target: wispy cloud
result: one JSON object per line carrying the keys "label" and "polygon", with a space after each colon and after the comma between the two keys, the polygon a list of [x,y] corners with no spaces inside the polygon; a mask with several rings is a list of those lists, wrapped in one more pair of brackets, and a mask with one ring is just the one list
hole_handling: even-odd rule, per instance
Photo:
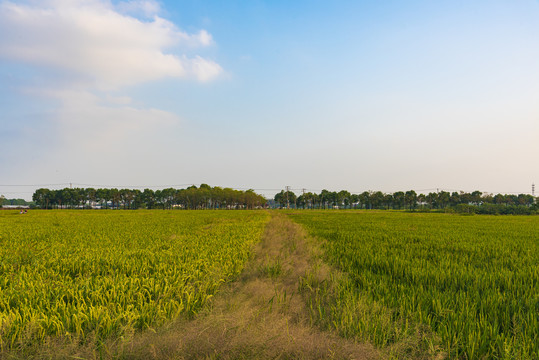
{"label": "wispy cloud", "polygon": [[136,144],[144,144],[144,139],[152,135],[158,134],[166,129],[168,130],[179,122],[179,118],[172,113],[152,108],[148,109],[142,109],[132,106],[129,97],[108,97],[103,99],[89,92],[62,91],[49,93],[48,95],[59,100],[61,105],[58,111],[57,121],[59,130],[58,136],[63,148],[73,149],[77,148],[88,154],[98,154],[101,148],[105,150],[103,155],[128,153]]}
{"label": "wispy cloud", "polygon": [[[210,46],[213,41],[211,35],[204,30],[194,34],[183,32],[171,22],[158,16],[159,5],[152,1],[127,1],[114,6],[107,0],[46,0],[23,3],[5,2],[0,3],[0,57],[7,59],[34,65],[52,67],[68,71],[102,90],[115,89],[167,77],[194,78],[203,81],[212,80],[222,72],[221,66],[212,60],[198,56],[188,57],[179,53],[183,47]],[[152,16],[152,20],[141,20],[131,15],[136,10]]]}
{"label": "wispy cloud", "polygon": [[[45,176],[75,176],[90,177],[104,169],[109,171],[107,177],[121,165],[125,168],[137,169],[142,159],[156,166],[164,165],[168,160],[163,157],[163,147],[171,146],[179,132],[180,116],[133,99],[126,95],[128,87],[166,78],[189,79],[201,82],[209,82],[220,76],[223,70],[217,62],[196,54],[197,50],[213,45],[213,38],[205,29],[190,34],[159,15],[162,11],[157,1],[125,1],[115,4],[108,0],[44,0],[0,1],[0,59],[13,64],[24,64],[23,73],[29,68],[41,79],[24,84],[12,84],[27,101],[38,99],[54,106],[45,112],[33,114],[31,119],[24,119],[11,127],[18,137],[14,143],[20,150],[10,156],[10,174],[29,174],[38,171]],[[12,120],[0,117],[0,126]],[[0,158],[6,164],[7,158]]]}

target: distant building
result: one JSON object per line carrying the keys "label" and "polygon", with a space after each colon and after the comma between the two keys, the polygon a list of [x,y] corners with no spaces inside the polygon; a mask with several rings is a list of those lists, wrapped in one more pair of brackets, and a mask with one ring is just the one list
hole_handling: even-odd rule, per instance
{"label": "distant building", "polygon": [[28,209],[31,207],[27,205],[2,205],[1,208],[4,209]]}

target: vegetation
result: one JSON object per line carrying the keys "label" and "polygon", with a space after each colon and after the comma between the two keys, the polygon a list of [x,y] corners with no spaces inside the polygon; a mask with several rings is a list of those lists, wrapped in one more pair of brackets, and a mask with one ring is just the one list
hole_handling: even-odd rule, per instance
{"label": "vegetation", "polygon": [[138,211],[134,212],[102,211],[98,212],[70,211],[49,212],[36,210],[23,216],[13,211],[0,212],[0,347],[4,349],[28,343],[38,343],[50,336],[71,338],[83,342],[90,337],[98,340],[156,326],[181,314],[194,315],[218,289],[223,282],[240,273],[249,256],[253,244],[259,240],[268,217],[266,212],[251,211],[247,212]]}
{"label": "vegetation", "polygon": [[380,191],[366,191],[360,194],[353,194],[345,190],[337,192],[331,192],[323,189],[320,194],[309,192],[297,196],[291,191],[282,191],[274,196],[274,201],[283,208],[287,207],[309,209],[329,209],[333,208],[346,209],[388,209],[399,210],[403,209],[416,210],[435,210],[487,214],[536,214],[539,210],[536,197],[526,194],[513,195],[491,194],[475,191],[471,193],[459,192],[432,192],[428,194],[418,194],[413,190],[396,192],[392,194],[387,194]]}
{"label": "vegetation", "polygon": [[[322,241],[326,260],[338,268],[345,275],[330,292],[327,286],[319,286],[311,306],[312,315],[321,323],[337,329],[341,334],[370,341],[382,347],[419,336],[426,349],[434,350],[439,346],[452,358],[479,359],[485,358],[508,359],[538,359],[539,353],[539,245],[536,238],[539,231],[539,219],[535,217],[470,217],[445,214],[383,212],[318,212],[294,212],[289,214],[292,219],[305,226],[308,231]],[[312,280],[306,277],[304,286],[312,287]],[[435,332],[435,337],[421,335]]]}
{"label": "vegetation", "polygon": [[37,205],[44,209],[59,208],[111,208],[134,209],[144,208],[149,209],[171,209],[177,207],[185,209],[252,209],[266,205],[266,199],[252,190],[241,191],[228,188],[212,187],[203,183],[200,187],[192,186],[185,189],[179,189],[169,188],[155,191],[150,189],[143,190],[131,189],[102,188],[98,189],[90,188],[66,188],[59,190],[51,190],[42,188],[35,191],[33,198]]}
{"label": "vegetation", "polygon": [[[224,283],[241,272],[256,242],[265,234],[254,262],[242,276],[243,285],[234,283],[232,289],[243,289],[247,292],[234,297],[233,303],[248,302],[249,306],[231,309],[222,298],[219,313],[186,327],[208,332],[208,336],[223,344],[256,344],[249,338],[238,338],[236,329],[271,319],[289,334],[315,334],[322,342],[325,335],[311,325],[335,329],[343,336],[374,344],[390,357],[422,359],[437,357],[476,359],[536,359],[539,354],[539,217],[464,216],[442,213],[387,211],[287,211],[276,213],[267,227],[270,215],[263,211],[79,211],[73,210],[47,211],[35,210],[26,214],[10,211],[0,212],[0,356],[32,344],[49,344],[56,338],[71,344],[96,344],[101,348],[121,352],[123,338],[136,339],[133,333],[146,329],[155,329],[177,317],[189,318],[197,314]],[[189,343],[194,335],[178,328],[174,333]],[[266,326],[262,338],[274,340],[277,333]],[[212,318],[225,320],[231,330],[223,333],[221,322],[210,324]],[[291,224],[286,215],[311,233],[310,239],[297,224]],[[460,204],[462,210],[487,206]],[[253,323],[242,318],[253,313]],[[177,344],[176,355],[186,349]],[[335,340],[334,344],[352,344]]]}
{"label": "vegetation", "polygon": [[33,207],[35,205],[34,202],[29,202],[23,199],[8,199],[3,196],[0,196],[0,207],[5,205],[16,206],[31,206]]}

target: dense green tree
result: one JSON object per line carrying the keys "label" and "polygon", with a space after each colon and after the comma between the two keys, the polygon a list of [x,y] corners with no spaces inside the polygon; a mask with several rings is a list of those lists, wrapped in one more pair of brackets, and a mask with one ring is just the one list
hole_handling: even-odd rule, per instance
{"label": "dense green tree", "polygon": [[482,192],[478,191],[474,191],[473,193],[472,191],[470,198],[472,203],[476,205],[478,205],[482,203]]}
{"label": "dense green tree", "polygon": [[384,203],[384,197],[385,199],[384,193],[380,191],[375,191],[377,192],[371,192],[370,195],[370,204],[371,202],[373,208],[378,209],[382,208]]}
{"label": "dense green tree", "polygon": [[351,202],[351,206],[355,208],[359,202],[359,195],[357,194],[352,194],[350,200]]}
{"label": "dense green tree", "polygon": [[415,208],[417,204],[417,195],[415,191],[414,190],[410,190],[405,192],[405,202],[409,208],[410,210],[415,209]]}
{"label": "dense green tree", "polygon": [[35,203],[40,207],[43,208],[48,209],[51,202],[51,191],[45,188],[41,188],[37,190],[33,194],[32,198]]}
{"label": "dense green tree", "polygon": [[280,193],[276,194],[274,198],[275,202],[279,204],[281,208],[286,208],[295,207],[296,202],[297,198],[295,194],[291,191],[286,191],[282,190]]}
{"label": "dense green tree", "polygon": [[394,206],[398,209],[402,209],[404,207],[405,203],[405,196],[404,192],[400,191],[393,193]]}
{"label": "dense green tree", "polygon": [[155,191],[154,191],[150,189],[144,189],[141,195],[142,202],[145,204],[146,208],[151,209],[155,208],[156,204],[156,202]]}
{"label": "dense green tree", "polygon": [[350,192],[349,192],[345,190],[340,190],[336,195],[336,200],[337,204],[335,205],[339,206],[340,209],[342,207],[347,208],[350,204],[350,200],[351,196]]}
{"label": "dense green tree", "polygon": [[442,191],[438,193],[438,207],[443,209],[444,208],[450,203],[450,200],[451,196],[449,192]]}
{"label": "dense green tree", "polygon": [[370,200],[370,194],[367,190],[359,195],[359,200],[360,202],[362,207],[366,209],[372,209],[372,204]]}
{"label": "dense green tree", "polygon": [[461,197],[459,193],[457,192],[452,192],[450,198],[449,202],[451,206],[456,206],[461,203]]}

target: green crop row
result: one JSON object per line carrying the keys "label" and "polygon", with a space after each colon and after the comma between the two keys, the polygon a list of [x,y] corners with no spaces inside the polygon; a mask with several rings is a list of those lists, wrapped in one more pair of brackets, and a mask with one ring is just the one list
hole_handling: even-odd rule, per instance
{"label": "green crop row", "polygon": [[539,217],[466,216],[446,214],[420,214],[393,212],[315,212],[289,213],[293,219],[306,227],[309,232],[320,240],[327,260],[346,275],[347,280],[341,282],[332,303],[317,312],[331,319],[331,324],[343,334],[369,340],[383,347],[403,341],[419,328],[425,327],[434,333],[438,344],[450,358],[475,359],[539,359]]}
{"label": "green crop row", "polygon": [[214,295],[221,284],[240,272],[249,256],[253,244],[259,240],[268,217],[265,212],[247,211],[230,212],[150,211],[121,212],[117,211],[85,212],[81,211],[34,211],[23,215],[13,212],[1,212],[0,217],[0,346],[5,350],[23,339],[38,342],[49,336],[66,336],[84,340],[89,334],[99,339],[114,336],[120,336],[126,332],[158,326],[180,314],[193,315]]}

